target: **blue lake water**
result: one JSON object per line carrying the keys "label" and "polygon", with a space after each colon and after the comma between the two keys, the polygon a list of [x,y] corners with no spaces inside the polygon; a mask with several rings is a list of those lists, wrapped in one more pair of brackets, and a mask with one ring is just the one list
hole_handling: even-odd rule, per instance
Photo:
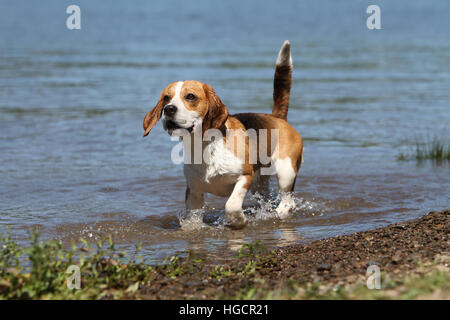
{"label": "blue lake water", "polygon": [[[111,233],[122,248],[132,251],[137,242],[143,242],[143,255],[151,261],[191,249],[213,254],[234,250],[245,242],[260,240],[268,246],[284,245],[378,227],[389,223],[418,217],[430,211],[449,208],[450,165],[396,161],[399,152],[406,152],[418,141],[426,141],[436,136],[448,140],[450,133],[450,2],[446,1],[283,1],[98,1],[76,1],[81,9],[81,30],[67,30],[66,25],[66,8],[72,1],[41,1],[1,0],[0,5],[0,233],[10,229],[15,238],[24,239],[31,227],[38,226],[44,238],[57,238],[68,242],[83,237],[92,240]],[[251,219],[249,228],[234,232],[214,224],[223,213],[224,199],[209,196],[206,221],[187,230],[181,227],[177,215],[183,210],[185,184],[181,166],[172,164],[170,154],[175,144],[159,125],[143,140],[142,120],[147,111],[155,105],[162,89],[172,81],[191,79],[211,84],[231,112],[271,112],[274,60],[285,39],[291,40],[294,71],[288,120],[304,137],[305,161],[297,179],[295,192],[298,209],[288,220],[275,220],[250,197],[246,203]],[[366,9],[371,3],[381,6],[381,30],[368,30]]]}

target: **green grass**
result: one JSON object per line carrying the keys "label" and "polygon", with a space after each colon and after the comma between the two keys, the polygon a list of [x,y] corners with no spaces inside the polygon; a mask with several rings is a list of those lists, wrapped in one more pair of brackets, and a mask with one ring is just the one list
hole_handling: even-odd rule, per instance
{"label": "green grass", "polygon": [[[140,257],[130,257],[125,253],[116,252],[111,238],[107,239],[108,245],[104,245],[102,241],[98,241],[95,249],[91,248],[88,242],[81,240],[84,245],[78,248],[74,244],[71,249],[63,249],[62,243],[58,241],[49,241],[43,242],[39,240],[39,235],[35,230],[30,236],[30,245],[26,247],[18,245],[9,235],[0,237],[0,299],[93,299],[126,297],[136,291],[140,285],[149,282],[156,271],[153,267],[144,264]],[[82,290],[68,289],[67,280],[72,275],[67,273],[68,267],[76,264],[80,269]],[[180,271],[175,267],[176,261],[172,261],[163,267],[171,274],[176,274]]]}
{"label": "green grass", "polygon": [[351,295],[353,297],[358,297],[362,299],[400,299],[405,300],[416,299],[420,299],[436,292],[438,293],[437,298],[447,298],[450,290],[450,275],[448,272],[440,270],[433,270],[428,273],[423,275],[411,275],[393,280],[386,280],[381,290],[370,290],[364,286],[360,286],[354,289]]}
{"label": "green grass", "polygon": [[415,160],[419,162],[427,160],[432,160],[436,162],[450,161],[450,143],[442,140],[436,137],[433,138],[433,139],[426,142],[421,142],[416,139],[415,145],[406,153],[401,153],[397,156],[397,160],[404,161]]}
{"label": "green grass", "polygon": [[216,279],[220,279],[234,275],[234,273],[229,266],[215,266],[209,273],[209,277],[212,278]]}
{"label": "green grass", "polygon": [[331,287],[319,282],[299,284],[293,281],[287,281],[284,287],[280,289],[269,291],[255,287],[248,287],[241,290],[236,297],[238,299],[269,299],[296,300],[300,299],[305,300],[347,300],[351,299],[364,300],[387,300],[391,299],[402,300],[420,299],[429,297],[431,294],[433,299],[449,299],[450,295],[450,273],[440,270],[434,270],[424,275],[410,275],[401,277],[394,280],[390,280],[384,275],[382,282],[382,288],[378,290],[374,289],[370,290],[363,284],[347,287]]}

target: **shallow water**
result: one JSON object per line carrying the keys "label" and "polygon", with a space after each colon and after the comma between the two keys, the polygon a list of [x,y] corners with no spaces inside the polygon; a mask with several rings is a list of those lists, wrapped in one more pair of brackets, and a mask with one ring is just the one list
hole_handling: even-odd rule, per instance
{"label": "shallow water", "polygon": [[[261,240],[268,246],[284,245],[374,228],[389,223],[418,217],[432,210],[449,208],[450,165],[395,161],[398,154],[409,150],[416,140],[425,140],[435,135],[448,139],[450,131],[450,3],[446,1],[391,2],[377,1],[382,10],[382,30],[369,31],[365,26],[367,2],[338,3],[323,0],[307,4],[288,1],[283,4],[248,1],[173,3],[137,1],[132,4],[78,1],[82,11],[82,30],[70,31],[65,28],[65,9],[71,2],[45,0],[38,6],[27,1],[1,1],[0,11],[0,233],[10,228],[17,238],[24,239],[30,227],[39,226],[45,238],[58,238],[68,242],[82,237],[92,239],[111,233],[123,249],[133,251],[137,242],[143,242],[143,254],[149,261],[160,260],[171,254],[183,254],[189,249],[220,256],[238,248],[245,242]],[[183,214],[185,185],[181,166],[171,164],[170,151],[175,144],[159,125],[143,140],[142,120],[147,111],[155,105],[160,92],[170,81],[196,79],[211,84],[232,113],[245,111],[271,112],[274,61],[284,39],[291,40],[294,69],[289,121],[304,136],[305,160],[295,187],[297,211],[284,221],[272,217],[270,205],[249,197],[246,202],[246,212],[250,218],[250,227],[239,231],[224,230],[222,222],[224,199],[208,196],[204,221],[192,219],[180,224],[179,216]]]}

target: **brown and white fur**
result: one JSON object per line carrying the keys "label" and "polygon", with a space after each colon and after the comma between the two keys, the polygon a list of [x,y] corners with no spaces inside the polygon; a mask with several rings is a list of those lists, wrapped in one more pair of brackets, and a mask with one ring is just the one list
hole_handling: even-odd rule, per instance
{"label": "brown and white fur", "polygon": [[[250,187],[262,194],[267,194],[269,175],[261,174],[261,169],[272,165],[277,176],[280,194],[288,193],[293,191],[297,174],[303,159],[303,145],[301,136],[286,120],[287,116],[292,74],[292,63],[289,41],[285,41],[279,53],[275,69],[273,98],[274,102],[272,114],[244,113],[230,115],[227,108],[209,85],[196,81],[180,81],[169,84],[162,92],[158,103],[145,117],[143,124],[146,136],[159,120],[163,119],[163,127],[172,136],[183,135],[186,131],[192,136],[196,134],[202,136],[209,129],[219,130],[224,136],[220,139],[202,142],[203,154],[208,160],[200,163],[184,164],[184,173],[187,184],[185,201],[187,210],[201,209],[204,205],[204,194],[209,193],[228,198],[225,207],[225,215],[227,226],[237,229],[245,226],[248,222],[242,210],[243,201]],[[250,139],[245,131],[249,129],[267,129],[267,154],[271,159],[271,164],[262,164],[258,156],[256,163],[250,160]],[[276,210],[280,217],[285,217],[287,213],[295,208],[295,203],[291,200],[282,200]],[[245,152],[238,152],[235,141],[245,141]],[[278,141],[272,145],[271,129],[278,129]],[[256,147],[260,148],[261,142],[258,138]]]}

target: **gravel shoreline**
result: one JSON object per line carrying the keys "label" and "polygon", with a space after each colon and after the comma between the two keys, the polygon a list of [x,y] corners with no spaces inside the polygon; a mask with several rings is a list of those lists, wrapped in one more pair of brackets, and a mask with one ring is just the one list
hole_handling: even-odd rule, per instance
{"label": "gravel shoreline", "polygon": [[144,299],[207,299],[263,297],[253,293],[260,292],[267,293],[292,287],[292,283],[309,285],[315,283],[327,286],[345,286],[365,279],[368,265],[378,265],[382,273],[390,275],[402,274],[415,269],[424,263],[433,261],[437,256],[450,254],[450,248],[448,236],[450,232],[450,209],[439,212],[431,212],[421,218],[391,225],[377,229],[315,241],[305,245],[293,245],[270,252],[258,247],[249,246],[247,250],[242,251],[239,258],[233,258],[219,266],[212,261],[204,260],[200,261],[190,256],[178,266],[183,271],[169,278],[167,274],[157,274],[151,283],[138,289],[137,296]]}

